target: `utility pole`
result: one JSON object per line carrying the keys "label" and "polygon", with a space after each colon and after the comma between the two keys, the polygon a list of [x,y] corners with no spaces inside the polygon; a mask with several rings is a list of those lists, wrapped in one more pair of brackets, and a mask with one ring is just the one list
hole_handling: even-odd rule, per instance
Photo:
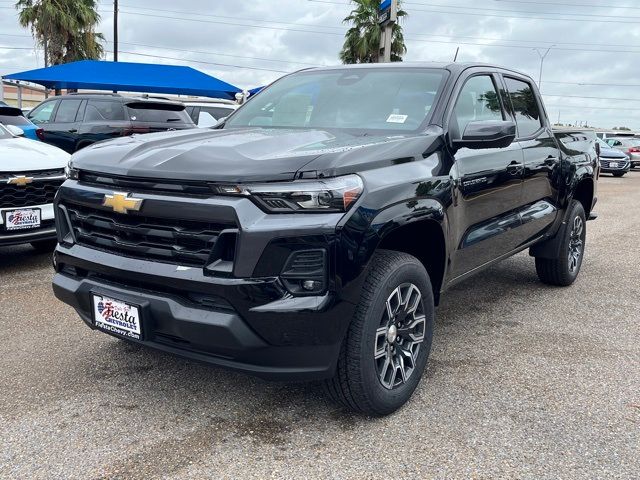
{"label": "utility pole", "polygon": [[541,90],[543,68],[545,59],[553,47],[557,46],[555,45],[556,44],[552,45],[546,50],[544,54],[541,53],[540,49],[536,48],[533,49],[538,53],[538,54],[540,58],[540,67],[539,74],[538,89]]}
{"label": "utility pole", "polygon": [[[44,63],[46,69],[49,66],[48,63],[48,36],[46,31],[44,34],[43,44],[44,50]],[[45,88],[45,92],[44,94],[46,100],[49,96],[49,90],[46,86]]]}
{"label": "utility pole", "polygon": [[391,62],[391,54],[393,35],[393,28],[397,20],[398,4],[398,0],[380,0],[379,13],[379,22],[382,28],[380,40],[380,52],[378,58],[378,62],[388,63]]}
{"label": "utility pole", "polygon": [[118,62],[118,15],[119,11],[118,6],[118,0],[114,0],[114,15],[113,26],[114,30],[113,34],[114,40],[114,45],[113,58],[114,62]]}

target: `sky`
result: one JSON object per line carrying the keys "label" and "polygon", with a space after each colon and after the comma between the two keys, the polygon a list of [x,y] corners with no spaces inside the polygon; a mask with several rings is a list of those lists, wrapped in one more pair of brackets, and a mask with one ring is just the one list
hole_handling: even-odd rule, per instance
{"label": "sky", "polygon": [[[404,61],[452,61],[459,46],[458,61],[492,63],[523,71],[538,80],[541,63],[540,55],[547,52],[542,73],[542,92],[551,119],[566,124],[585,124],[605,128],[622,126],[640,130],[640,10],[640,1],[627,0],[405,0],[402,7],[410,14],[403,24],[408,51]],[[312,66],[340,64],[338,56],[347,26],[342,22],[352,8],[349,0],[192,0],[185,2],[170,0],[120,0],[119,35],[121,61],[188,65],[243,88],[251,88],[269,83],[285,73]],[[0,75],[44,66],[41,52],[36,50],[29,31],[19,27],[13,0],[0,0]],[[98,30],[106,36],[106,59],[112,59],[113,39],[113,1],[99,0],[101,20]]]}

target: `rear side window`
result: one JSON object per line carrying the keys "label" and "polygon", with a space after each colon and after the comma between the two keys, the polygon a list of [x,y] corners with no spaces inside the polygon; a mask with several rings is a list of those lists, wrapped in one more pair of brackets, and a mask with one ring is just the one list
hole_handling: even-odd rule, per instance
{"label": "rear side window", "polygon": [[185,110],[194,122],[196,122],[198,118],[196,114],[196,111],[197,107],[195,106],[187,106]]}
{"label": "rear side window", "polygon": [[487,75],[479,75],[470,78],[466,83],[462,89],[459,96],[453,113],[452,122],[458,129],[456,133],[459,139],[463,135],[467,125],[471,122],[478,121],[495,120],[499,121],[504,120],[503,113],[497,91],[491,76]]}
{"label": "rear side window", "polygon": [[505,81],[515,116],[518,130],[518,136],[522,138],[531,136],[541,129],[542,125],[541,115],[537,100],[533,90],[529,83],[511,78],[505,77]]}
{"label": "rear side window", "polygon": [[62,100],[58,109],[56,113],[55,122],[58,123],[70,123],[75,122],[76,116],[82,100]]}
{"label": "rear side window", "polygon": [[133,103],[127,105],[130,120],[134,122],[155,123],[185,123],[189,124],[193,123],[186,111],[184,106],[180,105],[166,104],[142,103]]}
{"label": "rear side window", "polygon": [[57,100],[44,103],[40,105],[30,112],[29,117],[34,123],[46,123],[50,122],[53,112],[58,101]]}
{"label": "rear side window", "polygon": [[124,107],[120,102],[89,100],[86,107],[84,119],[85,122],[95,121],[122,121],[126,119],[125,114]]}

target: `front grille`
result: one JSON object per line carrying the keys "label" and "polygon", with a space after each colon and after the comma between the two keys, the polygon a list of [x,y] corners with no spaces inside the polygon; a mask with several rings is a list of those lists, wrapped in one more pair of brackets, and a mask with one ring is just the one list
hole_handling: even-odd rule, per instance
{"label": "front grille", "polygon": [[214,193],[211,187],[207,183],[203,182],[151,179],[110,175],[85,171],[80,171],[79,176],[79,180],[84,183],[101,186],[106,186],[113,189],[130,190],[138,192],[143,192],[179,195],[183,196],[188,195],[202,197],[210,197]]}
{"label": "front grille", "polygon": [[[50,169],[52,170],[19,172],[0,172],[0,208],[18,208],[49,204],[53,203],[55,195],[59,187],[64,181],[64,169]],[[12,177],[24,176],[33,178],[32,182],[24,186],[15,185],[11,185],[7,183]]]}
{"label": "front grille", "polygon": [[601,167],[606,169],[610,167],[612,162],[617,163],[617,167],[615,168],[620,168],[620,169],[624,168],[627,163],[627,159],[600,159],[600,163]]}
{"label": "front grille", "polygon": [[155,218],[138,215],[127,215],[76,205],[65,205],[76,240],[79,244],[124,256],[147,260],[152,260],[186,266],[203,267],[206,263],[221,231],[236,226],[215,223],[165,218]]}

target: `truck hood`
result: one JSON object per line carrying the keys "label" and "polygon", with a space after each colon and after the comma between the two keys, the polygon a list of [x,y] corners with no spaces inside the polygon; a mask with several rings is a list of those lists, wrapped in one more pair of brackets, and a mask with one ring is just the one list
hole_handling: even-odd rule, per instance
{"label": "truck hood", "polygon": [[422,157],[426,145],[433,143],[433,137],[428,135],[390,136],[355,136],[339,132],[320,130],[251,129],[193,130],[133,136],[95,144],[73,155],[72,164],[74,168],[107,174],[148,178],[194,180],[216,182],[239,182],[290,180],[303,171],[308,178],[317,175],[331,176],[344,174],[394,163],[401,159]]}
{"label": "truck hood", "polygon": [[21,172],[42,170],[57,169],[66,167],[70,157],[69,154],[58,148],[44,143],[29,139],[18,137],[0,140],[0,171],[7,172]]}

